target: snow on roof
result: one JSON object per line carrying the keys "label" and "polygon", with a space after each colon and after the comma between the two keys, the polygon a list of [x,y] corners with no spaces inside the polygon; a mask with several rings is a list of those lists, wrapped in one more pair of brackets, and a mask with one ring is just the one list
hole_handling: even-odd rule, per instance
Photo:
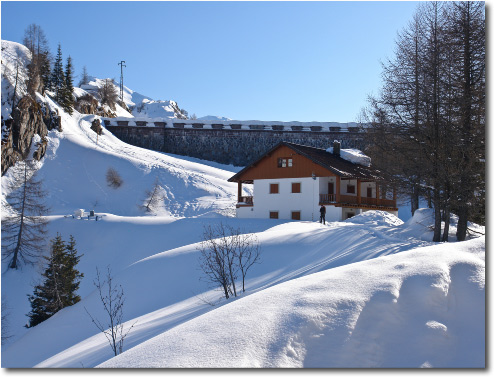
{"label": "snow on roof", "polygon": [[[371,166],[371,158],[363,153],[363,152],[357,149],[341,149],[340,152],[340,157],[355,164],[357,164],[369,167]],[[332,154],[333,152],[333,147],[329,147],[331,148],[326,149],[326,151]]]}

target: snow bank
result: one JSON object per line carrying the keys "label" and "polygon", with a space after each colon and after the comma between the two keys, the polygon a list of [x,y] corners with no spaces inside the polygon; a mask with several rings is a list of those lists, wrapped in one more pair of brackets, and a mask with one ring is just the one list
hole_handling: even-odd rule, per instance
{"label": "snow bank", "polygon": [[459,368],[485,368],[485,238],[454,245],[438,245],[324,271],[278,285],[241,299],[196,318],[155,337],[98,366],[104,368],[290,368],[294,367],[317,368]]}
{"label": "snow bank", "polygon": [[[369,167],[371,166],[371,159],[370,157],[365,155],[362,151],[355,149],[341,149],[340,152],[340,157],[344,159],[353,163]],[[330,153],[333,153],[333,147],[329,147],[326,151]]]}
{"label": "snow bank", "polygon": [[377,210],[367,211],[361,214],[354,216],[344,221],[348,223],[359,224],[365,224],[379,226],[398,226],[403,224],[403,221],[396,216],[388,212],[384,211]]}

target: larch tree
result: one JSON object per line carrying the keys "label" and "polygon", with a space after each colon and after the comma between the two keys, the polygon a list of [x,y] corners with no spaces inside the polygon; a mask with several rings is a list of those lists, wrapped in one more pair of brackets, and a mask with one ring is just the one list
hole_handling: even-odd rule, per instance
{"label": "larch tree", "polygon": [[32,95],[36,92],[44,93],[45,89],[50,88],[50,76],[51,56],[47,39],[44,32],[40,26],[33,23],[26,28],[24,35],[23,43],[30,51],[32,56],[32,60],[28,67],[29,72],[28,73],[29,80],[28,87],[28,92]]}
{"label": "larch tree", "polygon": [[46,194],[42,186],[42,181],[37,179],[35,169],[31,166],[32,162],[28,160],[24,161],[18,162],[12,170],[12,180],[9,186],[10,193],[7,196],[7,200],[8,206],[6,207],[5,216],[2,220],[2,258],[8,260],[9,268],[16,269],[23,263],[31,264],[35,262],[42,252],[44,248],[47,221],[44,216],[46,216],[48,209],[43,202]]}
{"label": "larch tree", "polygon": [[[471,218],[474,205],[482,211],[482,194],[485,190],[483,166],[485,159],[485,38],[485,20],[483,3],[444,3],[433,2],[420,4],[412,22],[398,35],[395,56],[383,65],[383,85],[379,95],[371,98],[367,111],[369,151],[375,165],[401,185],[404,191],[412,194],[412,213],[418,206],[418,195],[426,193],[434,207],[434,241],[448,241],[450,212],[456,210],[460,218],[458,226],[457,240],[465,239],[467,219]],[[441,237],[442,220],[444,220],[444,231]]]}
{"label": "larch tree", "polygon": [[89,76],[87,71],[87,67],[85,66],[83,66],[82,75],[81,73],[81,78],[78,85],[80,87],[81,85],[85,85],[89,83]]}

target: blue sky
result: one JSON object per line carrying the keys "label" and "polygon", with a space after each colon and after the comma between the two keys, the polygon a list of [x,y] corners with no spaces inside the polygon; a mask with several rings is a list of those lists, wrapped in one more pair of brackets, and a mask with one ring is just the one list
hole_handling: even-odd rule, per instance
{"label": "blue sky", "polygon": [[65,59],[69,55],[73,58],[76,74],[80,75],[83,65],[87,67],[89,74],[101,78],[120,78],[119,61],[125,60],[124,85],[153,99],[174,100],[191,114],[199,116],[216,115],[242,120],[327,121],[345,122],[355,121],[369,94],[378,92],[381,80],[381,62],[392,56],[397,33],[411,20],[418,3],[409,1],[395,2],[304,2],[84,2],[31,2],[1,1],[1,38],[22,43],[25,28],[31,23],[39,24],[45,32],[54,55],[59,42]]}

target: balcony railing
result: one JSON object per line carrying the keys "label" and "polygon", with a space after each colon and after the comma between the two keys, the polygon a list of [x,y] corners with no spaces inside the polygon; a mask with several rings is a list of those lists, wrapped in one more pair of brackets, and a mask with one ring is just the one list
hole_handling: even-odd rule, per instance
{"label": "balcony railing", "polygon": [[252,206],[253,204],[253,196],[241,196],[238,204],[244,205],[247,206]]}
{"label": "balcony railing", "polygon": [[320,202],[321,204],[325,204],[334,203],[335,201],[335,194],[320,194]]}
{"label": "balcony railing", "polygon": [[[335,204],[333,203],[343,204],[358,205],[358,197],[349,195],[340,195],[338,201],[336,201],[336,194],[320,194],[320,204]],[[386,199],[382,199],[366,197],[361,197],[360,205],[369,206],[392,207],[396,207],[396,203],[394,200]]]}

